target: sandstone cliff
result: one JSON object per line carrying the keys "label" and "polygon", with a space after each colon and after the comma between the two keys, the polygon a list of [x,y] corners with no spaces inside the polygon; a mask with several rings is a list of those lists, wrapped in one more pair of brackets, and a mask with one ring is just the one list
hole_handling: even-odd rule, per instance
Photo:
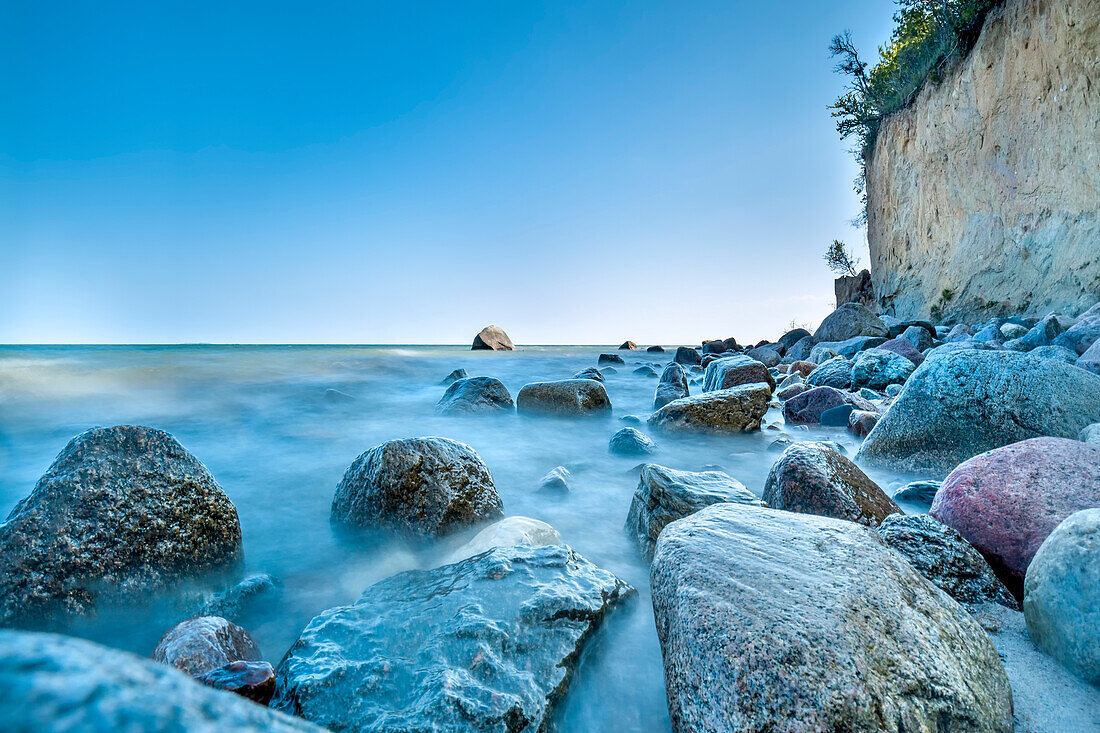
{"label": "sandstone cliff", "polygon": [[994,313],[1041,313],[1060,308],[1075,313],[1100,300],[1100,0],[1010,0],[988,16],[976,47],[939,82],[927,82],[913,103],[884,120],[866,168],[868,200],[868,234],[875,294],[887,311],[904,318],[941,314],[967,318]]}

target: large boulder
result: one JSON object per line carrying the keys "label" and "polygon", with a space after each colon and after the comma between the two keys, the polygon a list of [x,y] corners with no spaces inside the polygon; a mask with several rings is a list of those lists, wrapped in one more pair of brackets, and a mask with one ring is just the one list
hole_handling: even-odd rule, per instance
{"label": "large boulder", "polygon": [[1084,313],[1068,328],[1053,339],[1053,344],[1063,346],[1078,354],[1082,354],[1100,338],[1100,303],[1097,303]]}
{"label": "large boulder", "polygon": [[328,610],[310,621],[277,669],[278,687],[271,706],[336,730],[431,730],[538,731],[547,727],[553,706],[564,694],[585,644],[607,613],[634,589],[564,546],[520,546],[496,549],[429,571],[409,571],[392,576],[368,588],[356,603]]}
{"label": "large boulder", "polygon": [[471,539],[450,554],[447,559],[447,563],[455,563],[497,547],[507,548],[522,544],[536,546],[562,544],[562,539],[559,533],[550,525],[539,520],[521,516],[511,516],[488,525]]}
{"label": "large boulder", "polygon": [[842,356],[836,356],[826,360],[818,365],[806,378],[806,384],[812,387],[818,387],[825,386],[840,389],[847,389],[851,383],[853,362]]}
{"label": "large boulder", "polygon": [[703,391],[707,392],[725,389],[743,384],[766,383],[771,390],[775,389],[776,383],[767,366],[761,362],[746,355],[739,354],[734,356],[720,358],[708,364],[704,373]]}
{"label": "large boulder", "polygon": [[322,729],[310,723],[263,707],[244,699],[200,685],[175,668],[77,638],[52,634],[0,630],[0,706],[3,710],[3,729],[15,733],[50,731],[54,733],[83,733],[93,731],[237,731],[251,733],[322,733]]}
{"label": "large boulder", "polygon": [[657,409],[671,401],[689,396],[689,388],[687,374],[681,365],[675,362],[667,365],[661,375],[656,389],[653,408]]}
{"label": "large boulder", "polygon": [[873,411],[873,407],[868,401],[857,395],[826,386],[822,386],[803,391],[786,399],[783,406],[784,421],[791,425],[820,423],[822,414],[831,409],[845,405],[864,411]]}
{"label": "large boulder", "polygon": [[[915,347],[910,340],[900,337],[885,342],[878,347],[883,350],[890,351],[906,358],[915,366],[919,366],[923,362],[925,358],[922,352]],[[918,327],[912,327],[917,329],[924,334],[926,332]]]}
{"label": "large boulder", "polygon": [[858,336],[871,336],[888,338],[889,334],[887,326],[872,312],[864,305],[858,303],[848,302],[838,307],[835,311],[825,318],[814,333],[814,337],[818,342],[843,341]]}
{"label": "large boulder", "polygon": [[892,351],[880,348],[871,348],[858,354],[852,363],[851,386],[853,390],[863,387],[874,389],[884,389],[887,385],[904,383],[916,368],[913,362],[908,358]]}
{"label": "large boulder", "polygon": [[523,413],[572,417],[589,416],[604,416],[611,412],[611,403],[603,384],[590,379],[572,379],[547,382],[530,383],[522,387],[516,398],[517,411]]}
{"label": "large boulder", "polygon": [[514,350],[514,345],[504,330],[497,326],[493,325],[489,325],[481,330],[473,340],[472,350]]}
{"label": "large boulder", "polygon": [[1009,588],[1019,595],[1028,566],[1042,542],[1059,523],[1075,511],[1100,506],[1100,447],[1062,438],[1035,438],[984,453],[962,463],[945,479],[934,499],[930,512],[935,518],[954,528],[986,557]]}
{"label": "large boulder", "polygon": [[619,355],[612,353],[602,353],[598,355],[597,364],[625,364],[624,359]]}
{"label": "large boulder", "polygon": [[1025,582],[1024,612],[1030,634],[1037,644],[1085,680],[1095,685],[1100,685],[1100,507],[1076,512],[1060,523],[1043,542],[1028,569]]}
{"label": "large boulder", "polygon": [[1042,319],[1018,340],[1017,349],[1023,351],[1028,351],[1039,347],[1051,345],[1054,341],[1071,323],[1064,315],[1051,313]]}
{"label": "large boulder", "polygon": [[637,350],[638,348],[636,343],[628,340],[626,341],[617,348],[620,350]]}
{"label": "large boulder", "polygon": [[826,516],[876,527],[891,514],[901,512],[900,508],[857,466],[830,446],[812,442],[798,442],[788,446],[771,469],[765,483],[762,499],[772,508],[807,514]]}
{"label": "large boulder", "polygon": [[192,676],[198,676],[234,661],[261,661],[260,650],[247,631],[221,617],[206,616],[189,619],[176,625],[161,638],[152,654],[153,660],[171,665]]}
{"label": "large boulder", "polygon": [[758,429],[771,399],[771,392],[766,384],[754,383],[683,398],[666,404],[650,416],[647,423],[653,428],[672,431],[736,432]]}
{"label": "large boulder", "polygon": [[1075,437],[1084,426],[1100,419],[1100,377],[1052,359],[1032,359],[1020,352],[964,350],[941,354],[934,352],[907,380],[904,390],[866,438],[857,457],[863,463],[886,466],[896,471],[913,471],[944,475],[961,462],[981,452],[1037,436]]}
{"label": "large boulder", "polygon": [[166,432],[145,427],[122,426],[89,430],[72,439],[29,494],[16,505],[0,528],[0,625],[45,626],[54,620],[93,612],[101,601],[144,602],[152,594],[182,579],[237,566],[242,557],[241,530],[235,507],[203,464]]}
{"label": "large boulder", "polygon": [[441,414],[479,414],[509,412],[514,408],[513,400],[508,390],[500,380],[489,377],[474,377],[455,380],[447,389],[437,404],[436,411]]}
{"label": "large boulder", "polygon": [[624,427],[615,433],[609,441],[609,453],[625,456],[639,456],[651,454],[656,451],[657,446],[650,438],[640,431],[632,427]]}
{"label": "large boulder", "polygon": [[928,328],[924,325],[920,325],[915,324],[907,327],[904,331],[900,333],[899,338],[908,342],[920,353],[934,346],[935,331]]}
{"label": "large boulder", "polygon": [[635,491],[624,528],[636,542],[643,556],[651,559],[659,534],[668,524],[691,514],[709,505],[721,502],[733,502],[758,506],[766,505],[738,481],[720,471],[693,472],[679,471],[654,464],[647,464],[642,467],[638,486]]}
{"label": "large boulder", "polygon": [[336,524],[367,529],[395,530],[425,537],[434,537],[503,517],[502,504],[488,469],[474,450],[465,444],[444,438],[426,437],[389,441],[364,452],[349,466],[336,490],[331,509],[331,519]]}
{"label": "large boulder", "polygon": [[811,337],[811,335],[805,328],[795,328],[783,334],[779,339],[777,343],[783,346],[787,353],[796,344],[807,337]]}
{"label": "large boulder", "polygon": [[780,351],[773,345],[761,345],[748,350],[745,355],[762,363],[767,367],[773,367],[779,364],[782,357]]}
{"label": "large boulder", "polygon": [[702,357],[699,351],[693,348],[685,346],[681,346],[677,348],[674,357],[674,362],[686,365],[701,364]]}
{"label": "large boulder", "polygon": [[660,535],[650,572],[657,632],[662,648],[672,728],[681,733],[720,731],[776,731],[1009,732],[1013,730],[1012,690],[990,639],[964,609],[918,574],[906,560],[885,546],[872,529],[849,522],[721,502],[667,526]]}
{"label": "large boulder", "polygon": [[811,334],[800,339],[787,349],[785,356],[789,361],[805,360],[809,358],[813,348],[817,342]]}
{"label": "large boulder", "polygon": [[1100,375],[1100,340],[1096,340],[1074,363],[1079,367],[1095,374]]}

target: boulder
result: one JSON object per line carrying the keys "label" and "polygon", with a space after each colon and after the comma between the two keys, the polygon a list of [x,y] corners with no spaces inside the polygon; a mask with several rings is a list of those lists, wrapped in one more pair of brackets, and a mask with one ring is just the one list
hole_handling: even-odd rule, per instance
{"label": "boulder", "polygon": [[832,342],[821,344],[815,344],[808,354],[808,361],[819,365],[827,361],[840,356],[835,348],[839,342]]}
{"label": "boulder", "polygon": [[626,341],[617,348],[620,350],[637,350],[639,346],[630,340]]}
{"label": "boulder", "polygon": [[1027,571],[1024,589],[1024,613],[1030,635],[1038,645],[1083,679],[1095,685],[1100,685],[1100,507],[1074,512],[1058,525],[1042,543]]}
{"label": "boulder", "polygon": [[1035,438],[983,453],[962,463],[946,478],[936,495],[930,511],[935,518],[954,528],[983,554],[1011,590],[1019,596],[1027,567],[1039,546],[1059,523],[1076,510],[1100,506],[1100,448],[1076,441],[1058,438]]}
{"label": "boulder", "polygon": [[683,733],[719,731],[997,731],[1013,731],[1012,691],[1002,665],[987,635],[965,610],[918,574],[905,559],[885,546],[873,530],[849,522],[721,502],[667,526],[659,538],[650,573],[656,625],[664,659],[666,687],[673,730]]}
{"label": "boulder", "polygon": [[546,474],[539,482],[539,488],[543,490],[567,493],[570,489],[569,481],[572,477],[570,472],[564,466],[558,466]]}
{"label": "boulder", "polygon": [[729,337],[723,340],[723,344],[725,347],[726,351],[732,351],[739,350],[740,347],[734,337]]}
{"label": "boulder", "polygon": [[787,448],[769,472],[761,498],[772,508],[841,519],[875,527],[892,513],[901,513],[901,509],[856,465],[832,448],[821,443],[797,442]]}
{"label": "boulder", "polygon": [[1082,429],[1077,438],[1079,441],[1094,445],[1100,446],[1100,423],[1093,423]]}
{"label": "boulder", "polygon": [[0,706],[3,710],[4,730],[16,733],[39,731],[74,733],[90,731],[228,731],[248,733],[322,733],[322,729],[307,722],[196,683],[175,668],[91,642],[63,635],[0,630]]}
{"label": "boulder", "polygon": [[1028,351],[1040,347],[1051,345],[1056,337],[1062,333],[1070,323],[1063,315],[1051,313],[1042,319],[1019,339],[1019,350]]}
{"label": "boulder", "polygon": [[872,336],[888,338],[888,330],[885,324],[863,304],[849,302],[839,306],[836,310],[824,319],[814,334],[814,338],[819,342],[832,341],[844,341],[856,336]]}
{"label": "boulder", "polygon": [[279,589],[279,582],[269,574],[255,574],[245,578],[230,588],[212,595],[202,604],[192,616],[217,616],[238,624],[247,615],[253,614],[263,606],[270,603],[272,597]]}
{"label": "boulder", "polygon": [[836,356],[826,360],[818,365],[806,378],[807,385],[814,387],[826,386],[841,389],[846,389],[850,386],[853,366],[853,362],[841,356]]}
{"label": "boulder", "polygon": [[651,558],[659,535],[666,525],[691,514],[709,505],[721,502],[733,502],[758,506],[766,506],[740,482],[719,471],[694,472],[678,471],[654,464],[645,464],[642,468],[638,486],[635,491],[624,528],[633,539],[646,559]]}
{"label": "boulder", "polygon": [[1037,358],[1056,359],[1069,364],[1075,364],[1078,359],[1077,354],[1062,346],[1049,345],[1037,347],[1026,354],[1031,358]]}
{"label": "boulder", "polygon": [[853,410],[849,415],[847,428],[852,434],[862,438],[867,436],[877,423],[880,416],[874,412],[862,410]]}
{"label": "boulder", "polygon": [[868,306],[875,306],[875,300],[870,271],[864,268],[857,275],[849,276],[842,276],[835,279],[834,286],[837,308],[844,304],[853,302]]}
{"label": "boulder", "polygon": [[723,340],[712,340],[702,343],[702,355],[713,354],[718,354],[723,353],[728,350]]}
{"label": "boulder", "polygon": [[813,362],[805,360],[796,360],[790,364],[790,373],[798,373],[804,378],[806,377],[816,369],[818,365]]}
{"label": "boulder", "polygon": [[646,350],[647,352],[656,353],[662,353],[666,350],[662,346],[658,345],[651,345]]}
{"label": "boulder", "polygon": [[609,451],[613,454],[627,456],[634,456],[647,455],[656,451],[657,446],[650,438],[640,431],[632,427],[625,427],[616,432],[609,441]]}
{"label": "boulder", "polygon": [[677,363],[670,363],[665,368],[661,375],[656,389],[653,407],[657,409],[671,401],[689,396],[689,389],[687,375],[682,366]]}
{"label": "boulder", "polygon": [[512,516],[493,523],[484,528],[470,540],[449,555],[446,563],[455,563],[497,547],[507,548],[519,545],[541,546],[546,545],[557,545],[563,543],[560,534],[550,525],[541,521],[521,516]]}
{"label": "boulder", "polygon": [[812,336],[805,328],[795,328],[783,334],[778,341],[788,352],[795,344],[808,337]]}
{"label": "boulder", "polygon": [[275,690],[276,684],[273,666],[265,661],[235,661],[211,670],[194,678],[206,686],[235,693],[264,706],[268,704]]}
{"label": "boulder", "polygon": [[145,427],[121,426],[89,430],[70,440],[28,496],[18,502],[0,528],[0,625],[37,626],[95,611],[101,601],[148,602],[150,595],[184,579],[236,567],[242,558],[241,531],[235,507],[206,468],[166,432]]}
{"label": "boulder", "polygon": [[984,604],[996,603],[1019,611],[1018,602],[998,578],[983,557],[956,531],[926,514],[913,515],[891,514],[877,528],[879,535],[890,547],[903,555],[918,572],[957,601],[973,611]]}
{"label": "boulder", "polygon": [[653,428],[669,431],[736,432],[758,429],[771,399],[771,392],[766,384],[753,383],[674,400],[653,413],[647,422]]}
{"label": "boulder", "polygon": [[634,369],[632,373],[639,376],[650,377],[654,378],[658,377],[658,374],[654,368],[648,365],[643,365]]}
{"label": "boulder", "polygon": [[824,427],[848,427],[850,416],[854,410],[853,406],[849,404],[844,404],[822,411],[819,423]]}
{"label": "boulder", "polygon": [[808,390],[809,388],[806,384],[799,382],[783,387],[777,391],[776,396],[780,401],[785,401]]}
{"label": "boulder", "polygon": [[442,386],[447,386],[460,379],[465,379],[468,375],[465,369],[460,368],[454,370],[445,377],[440,383]]}
{"label": "boulder", "polygon": [[1078,354],[1082,354],[1100,338],[1100,303],[1097,303],[1084,313],[1070,326],[1053,340],[1053,344],[1062,346]]}
{"label": "boulder", "polygon": [[270,705],[335,730],[424,730],[535,731],[547,728],[554,704],[563,697],[586,642],[611,608],[635,591],[626,583],[563,546],[520,546],[493,549],[460,562],[433,569],[402,572],[369,587],[355,604],[330,609],[310,621],[278,667],[276,693]]}
{"label": "boulder", "polygon": [[845,405],[849,405],[860,410],[873,411],[873,406],[861,397],[830,387],[816,387],[787,398],[783,406],[783,413],[785,422],[792,425],[803,424],[816,424],[821,422],[822,414],[829,409]]}
{"label": "boulder", "polygon": [[802,338],[787,350],[785,357],[792,361],[804,360],[808,359],[813,348],[816,344],[816,339],[811,335]]}
{"label": "boulder", "polygon": [[601,353],[598,358],[597,363],[600,364],[625,364],[625,362],[621,356],[613,353]]}
{"label": "boulder", "polygon": [[502,504],[488,469],[474,450],[465,444],[444,438],[426,437],[388,441],[361,454],[348,468],[336,490],[331,509],[331,520],[336,524],[367,529],[396,530],[423,537],[435,537],[503,517]]}
{"label": "boulder", "polygon": [[457,380],[449,386],[436,406],[436,412],[444,415],[467,414],[495,414],[503,412],[511,412],[514,408],[514,402],[508,390],[500,380],[490,377],[471,377]]}
{"label": "boulder", "polygon": [[921,325],[910,325],[902,332],[898,338],[907,342],[914,347],[915,351],[922,352],[934,346],[934,332],[930,332],[928,329]]}
{"label": "boulder", "polygon": [[516,398],[517,410],[522,413],[576,417],[583,416],[605,416],[611,412],[611,403],[602,383],[588,379],[574,379],[549,382],[531,383],[522,387]]}
{"label": "boulder", "polygon": [[490,325],[482,329],[473,340],[472,350],[514,350],[514,345],[504,330],[494,325]]}
{"label": "boulder", "polygon": [[910,483],[898,489],[894,495],[894,500],[901,500],[922,505],[926,507],[930,507],[942,483],[941,481],[918,480]]}
{"label": "boulder", "polygon": [[896,338],[885,342],[878,347],[883,350],[890,351],[906,358],[915,366],[919,366],[925,359],[924,355],[909,340],[902,338]]}
{"label": "boulder", "polygon": [[969,340],[974,334],[971,328],[965,324],[957,324],[951,328],[943,340],[947,342],[957,342]]}
{"label": "boulder", "polygon": [[261,657],[260,650],[247,631],[223,618],[209,616],[189,619],[173,627],[161,638],[153,652],[152,658],[156,661],[168,664],[194,677],[234,661],[259,661]]}
{"label": "boulder", "polygon": [[[857,336],[846,340],[837,342],[820,342],[815,348],[819,353],[823,349],[830,349],[838,355],[851,358],[862,351],[880,346],[886,342],[886,338],[871,336]],[[815,352],[811,350],[811,361]],[[822,361],[832,357],[823,357]]]}
{"label": "boulder", "polygon": [[869,387],[873,389],[884,389],[888,384],[904,383],[916,368],[911,360],[892,351],[879,348],[872,348],[858,354],[852,363],[851,380],[851,389]]}
{"label": "boulder", "polygon": [[1021,325],[1013,323],[1005,323],[1000,326],[1000,331],[1005,340],[1020,339],[1028,333],[1029,329]]}
{"label": "boulder", "polygon": [[757,361],[762,363],[767,367],[773,367],[779,364],[781,359],[781,355],[778,350],[769,345],[765,346],[760,346],[749,349],[746,353],[747,356]]}
{"label": "boulder", "polygon": [[1100,375],[1100,340],[1096,340],[1076,361],[1076,366],[1098,375]]}
{"label": "boulder", "polygon": [[707,366],[704,375],[703,391],[708,392],[726,389],[743,384],[766,383],[770,390],[774,390],[776,383],[766,365],[755,359],[743,354],[725,357],[712,362]]}
{"label": "boulder", "polygon": [[605,382],[605,378],[601,370],[595,367],[589,367],[573,375],[573,379],[590,379],[601,382]]}
{"label": "boulder", "polygon": [[682,346],[677,348],[674,358],[674,362],[686,365],[700,364],[702,359],[699,351],[690,347]]}
{"label": "boulder", "polygon": [[1100,377],[1051,359],[1033,359],[1019,352],[963,350],[932,354],[906,382],[905,388],[864,442],[856,459],[869,464],[888,466],[891,470],[921,472],[943,475],[969,457],[1000,446],[1043,435],[1073,437],[1100,414]]}

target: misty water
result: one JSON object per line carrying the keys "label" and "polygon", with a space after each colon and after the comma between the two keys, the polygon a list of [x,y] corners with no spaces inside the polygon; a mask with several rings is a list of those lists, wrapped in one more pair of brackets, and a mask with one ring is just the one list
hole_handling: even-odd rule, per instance
{"label": "misty water", "polygon": [[[570,690],[555,714],[559,730],[669,730],[661,661],[648,590],[648,568],[623,530],[642,459],[610,455],[607,443],[626,415],[649,416],[657,379],[632,373],[641,364],[660,370],[673,353],[618,352],[626,361],[605,382],[613,407],[612,417],[587,419],[540,418],[516,415],[461,417],[435,415],[443,377],[456,368],[502,380],[514,397],[524,383],[565,378],[597,363],[598,354],[612,347],[525,347],[515,352],[472,352],[466,347],[214,346],[126,347],[0,347],[0,511],[5,517],[73,436],[96,425],[139,424],[167,430],[207,466],[237,507],[243,531],[246,573],[268,573],[281,580],[282,588],[247,625],[267,660],[276,664],[312,616],[330,607],[353,602],[372,583],[402,570],[433,567],[472,532],[427,545],[409,545],[395,537],[352,542],[334,532],[328,520],[332,495],[346,468],[359,454],[388,439],[440,435],[472,445],[491,470],[507,516],[523,515],[549,522],[576,551],[637,587],[639,594],[613,613],[586,648]],[[842,429],[784,428],[780,411],[772,408],[761,431],[738,435],[651,434],[660,450],[647,460],[681,470],[724,470],[759,495],[777,452],[768,445],[786,430],[793,438],[838,440],[853,456],[859,441]],[[196,592],[188,587],[173,597],[151,599],[148,607],[105,611],[64,631],[147,656]],[[573,473],[569,494],[540,492],[539,479],[560,464]],[[869,472],[888,493],[914,477]],[[325,398],[331,388],[352,396],[351,401]]]}

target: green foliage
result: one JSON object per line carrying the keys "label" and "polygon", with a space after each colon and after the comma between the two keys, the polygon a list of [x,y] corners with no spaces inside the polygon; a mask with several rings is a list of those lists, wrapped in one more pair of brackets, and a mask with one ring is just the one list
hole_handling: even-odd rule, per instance
{"label": "green foliage", "polygon": [[828,247],[824,255],[824,259],[830,269],[836,274],[841,275],[855,276],[857,274],[855,267],[859,262],[853,257],[851,252],[841,240],[835,240]]}

